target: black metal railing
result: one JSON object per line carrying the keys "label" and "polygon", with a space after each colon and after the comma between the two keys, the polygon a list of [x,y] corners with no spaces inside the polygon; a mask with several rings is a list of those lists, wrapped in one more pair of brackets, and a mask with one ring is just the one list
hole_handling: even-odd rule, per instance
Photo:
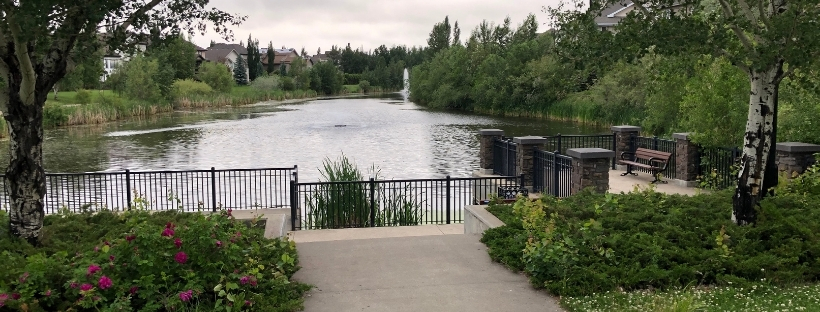
{"label": "black metal railing", "polygon": [[499,139],[495,139],[493,145],[493,171],[495,175],[508,176],[515,176],[518,174],[516,168],[517,144],[513,142],[511,138],[503,138]]}
{"label": "black metal railing", "polygon": [[[661,173],[665,178],[676,179],[676,155],[677,145],[676,141],[667,139],[661,139],[656,136],[652,137],[632,136],[630,140],[630,147],[632,152],[636,151],[637,148],[645,148],[670,153],[672,154],[665,170]],[[648,169],[633,166],[633,171],[651,173]],[[644,160],[636,160],[641,163],[648,163]],[[616,157],[620,157],[620,155],[616,155]]]}
{"label": "black metal railing", "polygon": [[[46,173],[46,195],[44,199],[44,209],[47,214],[55,213],[62,209],[67,209],[72,212],[78,212],[84,209],[98,209],[125,210],[131,208],[155,210],[214,211],[221,208],[245,209],[287,207],[290,202],[290,181],[297,178],[297,166],[289,168],[239,169],[217,170],[159,171],[139,171],[72,173]],[[0,209],[8,210],[10,202],[5,186],[5,177],[0,175]]]}
{"label": "black metal railing", "polygon": [[416,225],[427,224],[447,224],[464,222],[463,210],[468,205],[477,204],[490,198],[500,188],[515,188],[521,185],[520,177],[506,176],[474,178],[453,178],[449,177],[442,179],[389,180],[378,180],[343,182],[335,182],[291,183],[291,216],[292,230]]}
{"label": "black metal railing", "polygon": [[[581,148],[599,148],[611,150],[615,151],[615,138],[614,134],[584,135],[563,135],[559,134],[554,136],[544,136],[548,140],[544,147],[548,151],[556,151],[562,155],[566,155],[568,149]],[[615,159],[614,156],[611,160],[612,168],[615,169]]]}
{"label": "black metal railing", "polygon": [[572,167],[572,158],[557,152],[548,152],[536,149],[534,153],[533,187],[533,191],[537,193],[549,194],[558,197],[567,197],[571,195]]}
{"label": "black metal railing", "polygon": [[707,187],[711,187],[721,189],[729,187],[735,184],[737,180],[735,167],[742,155],[742,151],[738,148],[705,148],[701,147],[699,150],[699,161],[695,162],[698,164],[698,180]]}

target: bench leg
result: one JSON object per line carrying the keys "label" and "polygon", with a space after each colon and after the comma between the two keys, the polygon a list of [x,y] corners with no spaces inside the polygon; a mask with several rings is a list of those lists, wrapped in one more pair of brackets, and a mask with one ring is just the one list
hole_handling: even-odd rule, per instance
{"label": "bench leg", "polygon": [[627,167],[627,171],[624,173],[620,174],[620,176],[625,176],[629,174],[633,175],[634,176],[638,176],[638,174],[633,172],[632,171],[632,165],[626,165]]}

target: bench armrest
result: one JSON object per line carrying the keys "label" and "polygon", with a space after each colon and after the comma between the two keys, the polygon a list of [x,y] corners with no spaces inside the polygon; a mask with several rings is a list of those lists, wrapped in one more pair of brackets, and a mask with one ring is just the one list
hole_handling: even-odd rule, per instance
{"label": "bench armrest", "polygon": [[[634,159],[635,152],[622,152],[621,155],[621,160],[630,160]],[[624,158],[625,156],[626,155],[634,155],[628,159]]]}

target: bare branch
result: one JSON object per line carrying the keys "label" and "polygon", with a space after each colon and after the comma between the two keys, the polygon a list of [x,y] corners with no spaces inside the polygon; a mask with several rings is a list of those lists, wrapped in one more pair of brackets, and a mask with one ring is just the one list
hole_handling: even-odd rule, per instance
{"label": "bare branch", "polygon": [[765,0],[756,0],[758,4],[758,8],[760,19],[765,26],[769,29],[771,29],[772,25],[771,26],[771,21],[769,18],[769,12],[766,11],[763,4]]}
{"label": "bare branch", "polygon": [[140,8],[134,12],[118,27],[118,31],[125,32],[137,18],[143,15],[157,5],[163,1],[161,0],[152,0],[151,2]]}

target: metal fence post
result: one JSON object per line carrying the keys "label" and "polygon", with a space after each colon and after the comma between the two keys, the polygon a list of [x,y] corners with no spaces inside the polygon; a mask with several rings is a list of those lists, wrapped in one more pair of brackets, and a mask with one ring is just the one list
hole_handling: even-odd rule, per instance
{"label": "metal fence post", "polygon": [[658,150],[658,138],[659,137],[655,136],[653,138],[653,148],[651,149],[655,150]]}
{"label": "metal fence post", "polygon": [[215,168],[211,166],[211,181],[212,201],[212,211],[214,212],[218,211],[217,210],[216,182],[215,173]]}
{"label": "metal fence post", "polygon": [[370,189],[370,212],[369,221],[370,227],[374,227],[375,225],[375,217],[376,213],[375,200],[375,184],[374,179],[372,176],[369,181]]}
{"label": "metal fence post", "polygon": [[[617,151],[617,135],[614,131],[612,134],[612,151]],[[616,159],[618,156],[619,155],[615,155],[612,159],[611,169],[615,170],[616,168]]]}
{"label": "metal fence post", "polygon": [[[290,180],[290,195],[291,217],[291,230],[296,232],[296,219],[298,211],[297,202],[298,202],[297,198],[298,194],[297,183],[295,180]],[[295,171],[294,174],[295,177]]]}
{"label": "metal fence post", "polygon": [[130,170],[126,168],[125,172],[126,184],[126,190],[127,196],[126,194],[127,200],[127,206],[128,210],[131,210],[132,206],[131,190],[130,183]]}
{"label": "metal fence post", "polygon": [[553,158],[552,166],[553,170],[553,180],[552,195],[556,197],[560,196],[559,195],[560,177],[560,173],[559,162],[558,164],[559,159],[558,155],[560,154],[559,151],[555,151]]}
{"label": "metal fence post", "polygon": [[559,153],[562,149],[562,141],[561,143],[562,138],[560,133],[558,133],[556,137],[557,137],[557,144],[556,149]]}
{"label": "metal fence post", "polygon": [[451,178],[448,174],[446,177],[446,205],[445,203],[446,211],[446,224],[451,224],[451,210],[450,212],[451,206],[450,200],[451,194],[450,190],[451,184]]}

